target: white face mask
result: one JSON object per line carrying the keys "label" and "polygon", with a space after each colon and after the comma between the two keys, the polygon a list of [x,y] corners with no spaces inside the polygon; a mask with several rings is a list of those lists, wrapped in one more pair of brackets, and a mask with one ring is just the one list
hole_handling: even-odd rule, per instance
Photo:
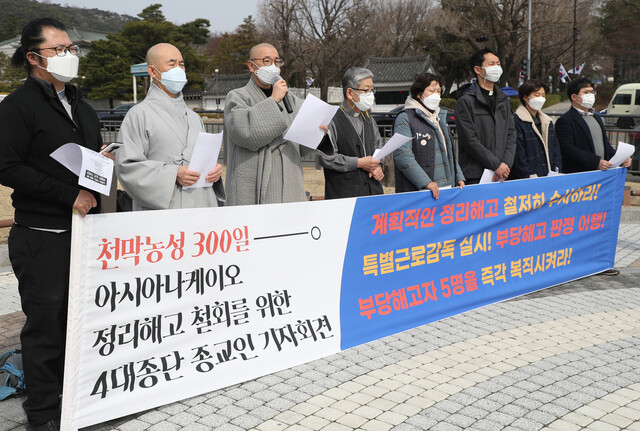
{"label": "white face mask", "polygon": [[254,72],[262,83],[266,85],[272,85],[276,82],[281,79],[280,74],[281,70],[274,63],[268,66],[264,66],[260,67]]}
{"label": "white face mask", "polygon": [[[160,82],[164,85],[167,90],[173,94],[177,94],[181,91],[188,81],[187,82],[186,73],[181,67],[177,66],[169,70],[161,73],[161,77]],[[154,65],[153,67],[159,72],[157,68]]]}
{"label": "white face mask", "polygon": [[46,57],[34,52],[34,54],[47,59],[47,68],[38,65],[41,69],[45,70],[58,80],[65,83],[70,81],[78,76],[77,72],[78,72],[79,59],[76,55],[72,54],[68,51],[65,51],[65,56],[60,56],[56,55],[52,57]]}
{"label": "white face mask", "polygon": [[429,96],[423,96],[422,102],[428,110],[434,111],[438,108],[441,100],[441,96],[437,93],[434,93]]}
{"label": "white face mask", "polygon": [[492,66],[484,67],[485,71],[486,75],[485,74],[485,79],[492,82],[498,82],[503,72],[503,71],[500,65],[496,65]]}
{"label": "white face mask", "polygon": [[595,102],[595,94],[591,93],[588,93],[578,97],[581,97],[582,102],[577,102],[582,106],[587,109],[591,109],[593,106]]}
{"label": "white face mask", "polygon": [[536,111],[537,111],[541,110],[544,105],[546,101],[546,97],[533,97],[535,98],[530,98],[528,103],[530,108]]}
{"label": "white face mask", "polygon": [[359,98],[359,102],[353,101],[355,105],[360,111],[364,112],[369,110],[373,107],[375,100],[374,94],[370,91],[362,94],[358,94]]}

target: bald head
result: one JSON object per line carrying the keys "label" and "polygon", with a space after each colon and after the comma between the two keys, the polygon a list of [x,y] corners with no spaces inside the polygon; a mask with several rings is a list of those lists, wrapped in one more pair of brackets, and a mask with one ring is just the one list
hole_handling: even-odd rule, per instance
{"label": "bald head", "polygon": [[173,98],[180,90],[169,91],[162,83],[162,73],[178,67],[185,70],[184,61],[180,51],[173,45],[166,43],[159,43],[149,49],[146,56],[147,67],[147,71],[150,77],[168,94]]}
{"label": "bald head", "polygon": [[268,43],[261,43],[251,48],[249,58],[247,65],[256,83],[263,88],[269,88],[272,84],[265,84],[260,81],[255,73],[261,66],[268,66],[275,63],[280,67],[278,50],[272,45]]}
{"label": "bald head", "polygon": [[158,67],[163,63],[165,63],[171,60],[176,60],[176,62],[183,62],[182,56],[179,50],[174,46],[170,44],[166,43],[160,43],[153,46],[147,51],[146,58],[147,65],[152,65]]}
{"label": "bald head", "polygon": [[256,58],[260,58],[269,57],[275,58],[278,56],[278,52],[276,48],[272,45],[268,43],[261,43],[251,48],[249,55],[250,59]]}

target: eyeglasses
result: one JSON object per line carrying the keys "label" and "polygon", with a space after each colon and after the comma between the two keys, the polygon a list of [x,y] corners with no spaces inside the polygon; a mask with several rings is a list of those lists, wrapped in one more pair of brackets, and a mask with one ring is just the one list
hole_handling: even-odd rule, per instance
{"label": "eyeglasses", "polygon": [[597,94],[595,90],[586,90],[584,93],[580,94],[578,94],[579,96],[587,94],[591,94],[595,95]]}
{"label": "eyeglasses", "polygon": [[74,55],[79,55],[77,54],[81,51],[78,45],[70,45],[68,46],[60,45],[55,47],[37,48],[32,51],[38,51],[50,49],[50,50],[54,50],[57,56],[63,56],[68,52]]}
{"label": "eyeglasses", "polygon": [[351,89],[357,92],[368,93],[370,92],[374,94],[376,93],[376,88],[368,89],[353,88]]}
{"label": "eyeglasses", "polygon": [[262,61],[262,62],[265,66],[269,66],[273,64],[275,64],[280,67],[284,65],[284,60],[280,58],[273,59],[269,57],[266,57],[262,58],[253,58],[249,60],[254,61]]}

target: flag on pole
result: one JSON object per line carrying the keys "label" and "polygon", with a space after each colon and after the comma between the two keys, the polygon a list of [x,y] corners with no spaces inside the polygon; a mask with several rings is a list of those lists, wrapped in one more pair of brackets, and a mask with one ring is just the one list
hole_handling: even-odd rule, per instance
{"label": "flag on pole", "polygon": [[566,83],[566,79],[568,78],[568,74],[563,65],[561,64],[560,63],[559,73],[560,81],[561,79],[562,83]]}
{"label": "flag on pole", "polygon": [[575,67],[575,71],[574,69],[569,70],[568,73],[570,73],[576,75],[576,76],[581,74],[582,71],[585,63],[583,63],[580,65]]}

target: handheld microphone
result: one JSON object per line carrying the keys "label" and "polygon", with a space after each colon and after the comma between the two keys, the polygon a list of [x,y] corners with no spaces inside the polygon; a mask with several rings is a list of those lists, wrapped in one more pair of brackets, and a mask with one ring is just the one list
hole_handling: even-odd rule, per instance
{"label": "handheld microphone", "polygon": [[[291,103],[288,97],[288,93],[286,94],[285,94],[282,100],[283,103],[287,112],[290,114],[293,112],[293,107],[292,109]],[[282,77],[278,75],[278,80],[283,79]]]}
{"label": "handheld microphone", "polygon": [[283,103],[287,112],[290,114],[293,112],[293,109],[291,105],[290,101],[287,94],[286,93],[283,99]]}

